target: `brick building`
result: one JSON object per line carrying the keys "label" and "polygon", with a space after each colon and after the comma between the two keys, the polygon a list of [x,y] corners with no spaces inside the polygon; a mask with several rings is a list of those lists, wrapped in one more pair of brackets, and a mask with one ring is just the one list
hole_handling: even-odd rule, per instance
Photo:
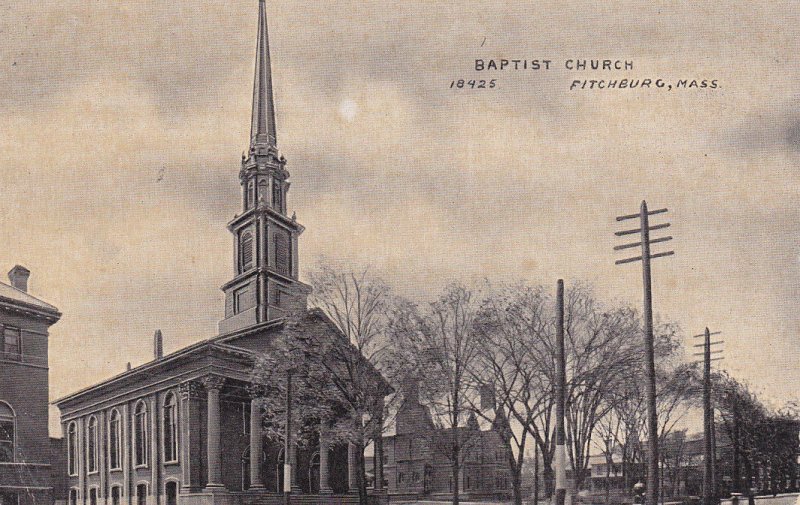
{"label": "brick building", "polygon": [[[159,331],[154,338],[154,360],[56,401],[65,435],[69,505],[213,505],[269,505],[283,503],[284,465],[292,465],[290,483],[295,503],[357,503],[353,446],[331,444],[323,430],[317,430],[314,445],[300,449],[296,445],[285,456],[281,445],[263,436],[261,403],[250,396],[252,372],[258,356],[271,351],[273,342],[285,331],[307,331],[333,339],[347,338],[319,311],[306,311],[306,299],[311,288],[299,281],[297,244],[304,227],[287,214],[288,173],[285,159],[278,151],[264,0],[260,1],[250,147],[241,164],[239,179],[242,189],[242,211],[227,225],[234,242],[234,277],[221,287],[225,295],[225,311],[217,335],[168,355],[162,354],[163,342]],[[298,328],[286,329],[283,316],[302,312]]]}
{"label": "brick building", "polygon": [[[389,495],[413,498],[429,497],[442,498],[452,496],[453,487],[451,463],[447,456],[453,430],[436,428],[428,408],[420,403],[414,387],[406,387],[406,397],[396,416],[394,435],[384,437],[384,477]],[[507,498],[512,494],[511,477],[501,436],[493,429],[481,430],[473,414],[465,427],[457,427],[463,446],[464,454],[460,477],[460,496],[464,499]]]}
{"label": "brick building", "polygon": [[29,270],[17,265],[9,273],[10,284],[0,283],[0,402],[0,505],[27,505],[35,503],[49,503],[59,491],[59,479],[53,479],[53,474],[59,475],[58,456],[53,460],[51,452],[60,453],[60,440],[50,438],[48,432],[48,329],[62,317],[58,310],[28,293]]}

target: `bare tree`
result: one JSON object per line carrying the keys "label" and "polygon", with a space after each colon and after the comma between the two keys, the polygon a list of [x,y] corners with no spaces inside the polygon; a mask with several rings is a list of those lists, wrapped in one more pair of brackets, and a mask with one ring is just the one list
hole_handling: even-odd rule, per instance
{"label": "bare tree", "polygon": [[[632,469],[639,469],[644,457],[643,442],[651,435],[647,432],[645,396],[640,385],[645,381],[641,354],[635,354],[631,367],[627,373],[628,379],[616,387],[607,397],[609,407],[602,421],[597,426],[598,437],[602,440],[610,438],[620,448],[625,492],[630,490],[633,480],[644,478],[641,474],[631,475]],[[655,331],[656,336],[655,349],[657,360],[657,412],[659,431],[657,435],[663,443],[679,422],[696,403],[700,391],[698,382],[696,365],[685,364],[680,348],[677,326],[670,324],[659,324]]]}
{"label": "bare tree", "polygon": [[322,370],[325,382],[317,387],[333,389],[333,395],[344,408],[346,415],[327,420],[329,432],[354,446],[360,503],[365,504],[367,499],[364,449],[373,441],[375,445],[376,480],[376,488],[382,486],[383,435],[386,424],[385,413],[387,409],[384,398],[393,391],[380,373],[393,377],[397,372],[388,356],[390,348],[386,333],[387,317],[394,300],[389,287],[379,278],[371,274],[368,269],[353,270],[323,259],[309,277],[315,289],[309,300],[310,304],[325,315],[342,335],[344,339],[331,339],[320,333],[311,333],[307,338],[306,351]]}
{"label": "bare tree", "polygon": [[478,328],[480,335],[478,356],[471,370],[471,377],[475,384],[474,389],[480,392],[479,403],[473,401],[471,408],[479,415],[493,423],[493,427],[502,438],[511,475],[514,502],[518,505],[522,503],[522,474],[525,451],[529,436],[536,431],[531,427],[540,418],[549,419],[549,412],[552,407],[552,386],[541,372],[538,366],[542,349],[538,336],[544,334],[544,325],[550,324],[551,316],[546,314],[547,298],[541,287],[531,287],[522,283],[499,288],[481,304]]}
{"label": "bare tree", "polygon": [[436,300],[422,309],[408,302],[395,315],[392,326],[397,350],[396,361],[404,363],[404,367],[418,380],[420,397],[430,410],[438,433],[429,434],[429,442],[451,462],[452,477],[453,504],[458,505],[460,489],[460,472],[463,462],[469,451],[470,437],[476,430],[460,429],[469,412],[471,385],[469,374],[477,358],[479,348],[478,333],[475,328],[478,306],[473,292],[461,285],[449,285]]}

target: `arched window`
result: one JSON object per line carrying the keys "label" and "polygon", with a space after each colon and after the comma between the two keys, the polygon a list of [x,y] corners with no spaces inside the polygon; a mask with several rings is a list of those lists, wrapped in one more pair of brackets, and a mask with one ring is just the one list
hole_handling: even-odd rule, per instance
{"label": "arched window", "polygon": [[146,505],[147,501],[147,485],[143,483],[136,486],[137,505]]}
{"label": "arched window", "polygon": [[120,505],[121,497],[121,492],[122,488],[119,486],[112,486],[111,489],[111,505]]}
{"label": "arched window", "polygon": [[274,178],[272,187],[273,189],[273,208],[279,212],[283,212],[283,192],[282,185],[280,181]]}
{"label": "arched window", "polygon": [[67,450],[68,472],[70,476],[74,476],[78,474],[78,458],[77,460],[78,450],[77,425],[74,421],[68,424],[67,435]]}
{"label": "arched window", "polygon": [[11,406],[4,402],[0,401],[0,463],[11,463],[15,461],[15,414]]}
{"label": "arched window", "polygon": [[163,445],[164,463],[170,463],[178,461],[178,426],[177,403],[174,393],[170,393],[165,397],[163,412]]}
{"label": "arched window", "polygon": [[177,505],[178,485],[177,481],[168,481],[165,485],[166,505]]}
{"label": "arched window", "polygon": [[78,490],[74,488],[73,488],[69,490],[69,505],[78,505]]}
{"label": "arched window", "polygon": [[121,469],[121,421],[119,412],[115,409],[111,411],[109,419],[109,434],[108,438],[109,448],[109,466],[110,470],[117,470]]}
{"label": "arched window", "polygon": [[93,416],[89,418],[87,429],[87,473],[94,473],[98,471],[98,426],[96,417]]}
{"label": "arched window", "polygon": [[248,184],[247,189],[248,187],[247,194],[247,203],[246,208],[249,209],[253,207],[255,203],[255,183],[251,180]]}
{"label": "arched window", "polygon": [[278,493],[282,493],[284,488],[284,465],[285,461],[284,454],[284,450],[280,449],[277,460],[276,467],[276,490]]}
{"label": "arched window", "polygon": [[240,265],[240,273],[247,271],[253,266],[253,240],[251,232],[246,232],[241,235],[239,247]]}
{"label": "arched window", "polygon": [[147,409],[144,402],[139,402],[136,406],[134,413],[133,426],[134,424],[134,441],[135,445],[134,458],[134,466],[146,466],[148,459],[148,441],[147,418]]}

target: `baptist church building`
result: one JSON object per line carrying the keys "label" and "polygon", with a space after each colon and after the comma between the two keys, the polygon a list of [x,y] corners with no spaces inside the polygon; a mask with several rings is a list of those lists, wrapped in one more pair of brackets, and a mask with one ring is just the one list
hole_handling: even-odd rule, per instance
{"label": "baptist church building", "polygon": [[331,443],[322,430],[312,447],[295,448],[286,456],[280,444],[263,437],[261,403],[249,395],[251,375],[257,356],[270,350],[271,342],[286,330],[282,319],[290,313],[303,313],[301,328],[334,338],[345,338],[320,311],[307,311],[306,301],[311,288],[299,281],[297,246],[303,227],[287,213],[288,174],[285,158],[278,153],[265,2],[260,0],[250,145],[239,172],[242,211],[228,225],[234,243],[234,276],[222,288],[225,294],[225,316],[219,325],[219,334],[168,355],[162,355],[162,334],[154,336],[154,360],[56,401],[65,438],[68,505],[211,505],[279,505],[282,501],[284,463],[292,464],[291,484],[294,501],[303,505],[357,503],[352,445]]}

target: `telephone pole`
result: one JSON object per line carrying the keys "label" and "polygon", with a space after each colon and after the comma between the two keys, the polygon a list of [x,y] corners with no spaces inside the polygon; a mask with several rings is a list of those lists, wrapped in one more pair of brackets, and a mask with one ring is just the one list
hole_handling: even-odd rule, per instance
{"label": "telephone pole", "polygon": [[565,363],[564,320],[564,282],[560,278],[557,282],[556,314],[557,318],[556,335],[556,423],[555,474],[555,505],[565,505],[566,497],[566,478],[565,413],[566,378]]}
{"label": "telephone pole", "polygon": [[616,265],[642,261],[643,292],[644,304],[644,342],[646,377],[645,389],[647,404],[648,454],[646,493],[646,505],[657,505],[659,493],[658,423],[656,405],[656,385],[652,306],[651,271],[651,260],[655,258],[673,255],[674,251],[650,254],[650,245],[671,240],[671,236],[654,239],[649,238],[651,231],[667,228],[671,225],[667,223],[650,226],[649,221],[649,216],[668,212],[667,208],[649,211],[646,202],[642,201],[639,213],[616,217],[617,222],[638,218],[640,222],[640,228],[616,232],[615,236],[623,236],[635,234],[640,234],[640,242],[626,244],[614,247],[614,251],[637,247],[641,247],[641,255],[616,261]]}
{"label": "telephone pole", "polygon": [[286,408],[284,450],[284,480],[283,485],[284,501],[284,505],[290,505],[291,501],[293,462],[293,457],[291,457],[293,447],[292,434],[292,380],[293,370],[289,369],[287,373],[286,400]]}
{"label": "telephone pole", "polygon": [[711,396],[711,362],[723,359],[722,357],[712,358],[712,354],[722,353],[721,349],[712,351],[711,346],[721,344],[725,341],[711,342],[711,336],[720,334],[721,332],[710,332],[708,327],[703,334],[695,335],[694,338],[704,338],[704,342],[700,344],[695,344],[694,347],[703,347],[703,352],[693,354],[697,356],[703,356],[703,391],[704,447],[703,498],[703,505],[713,505],[717,499],[716,464],[715,435],[715,422]]}

